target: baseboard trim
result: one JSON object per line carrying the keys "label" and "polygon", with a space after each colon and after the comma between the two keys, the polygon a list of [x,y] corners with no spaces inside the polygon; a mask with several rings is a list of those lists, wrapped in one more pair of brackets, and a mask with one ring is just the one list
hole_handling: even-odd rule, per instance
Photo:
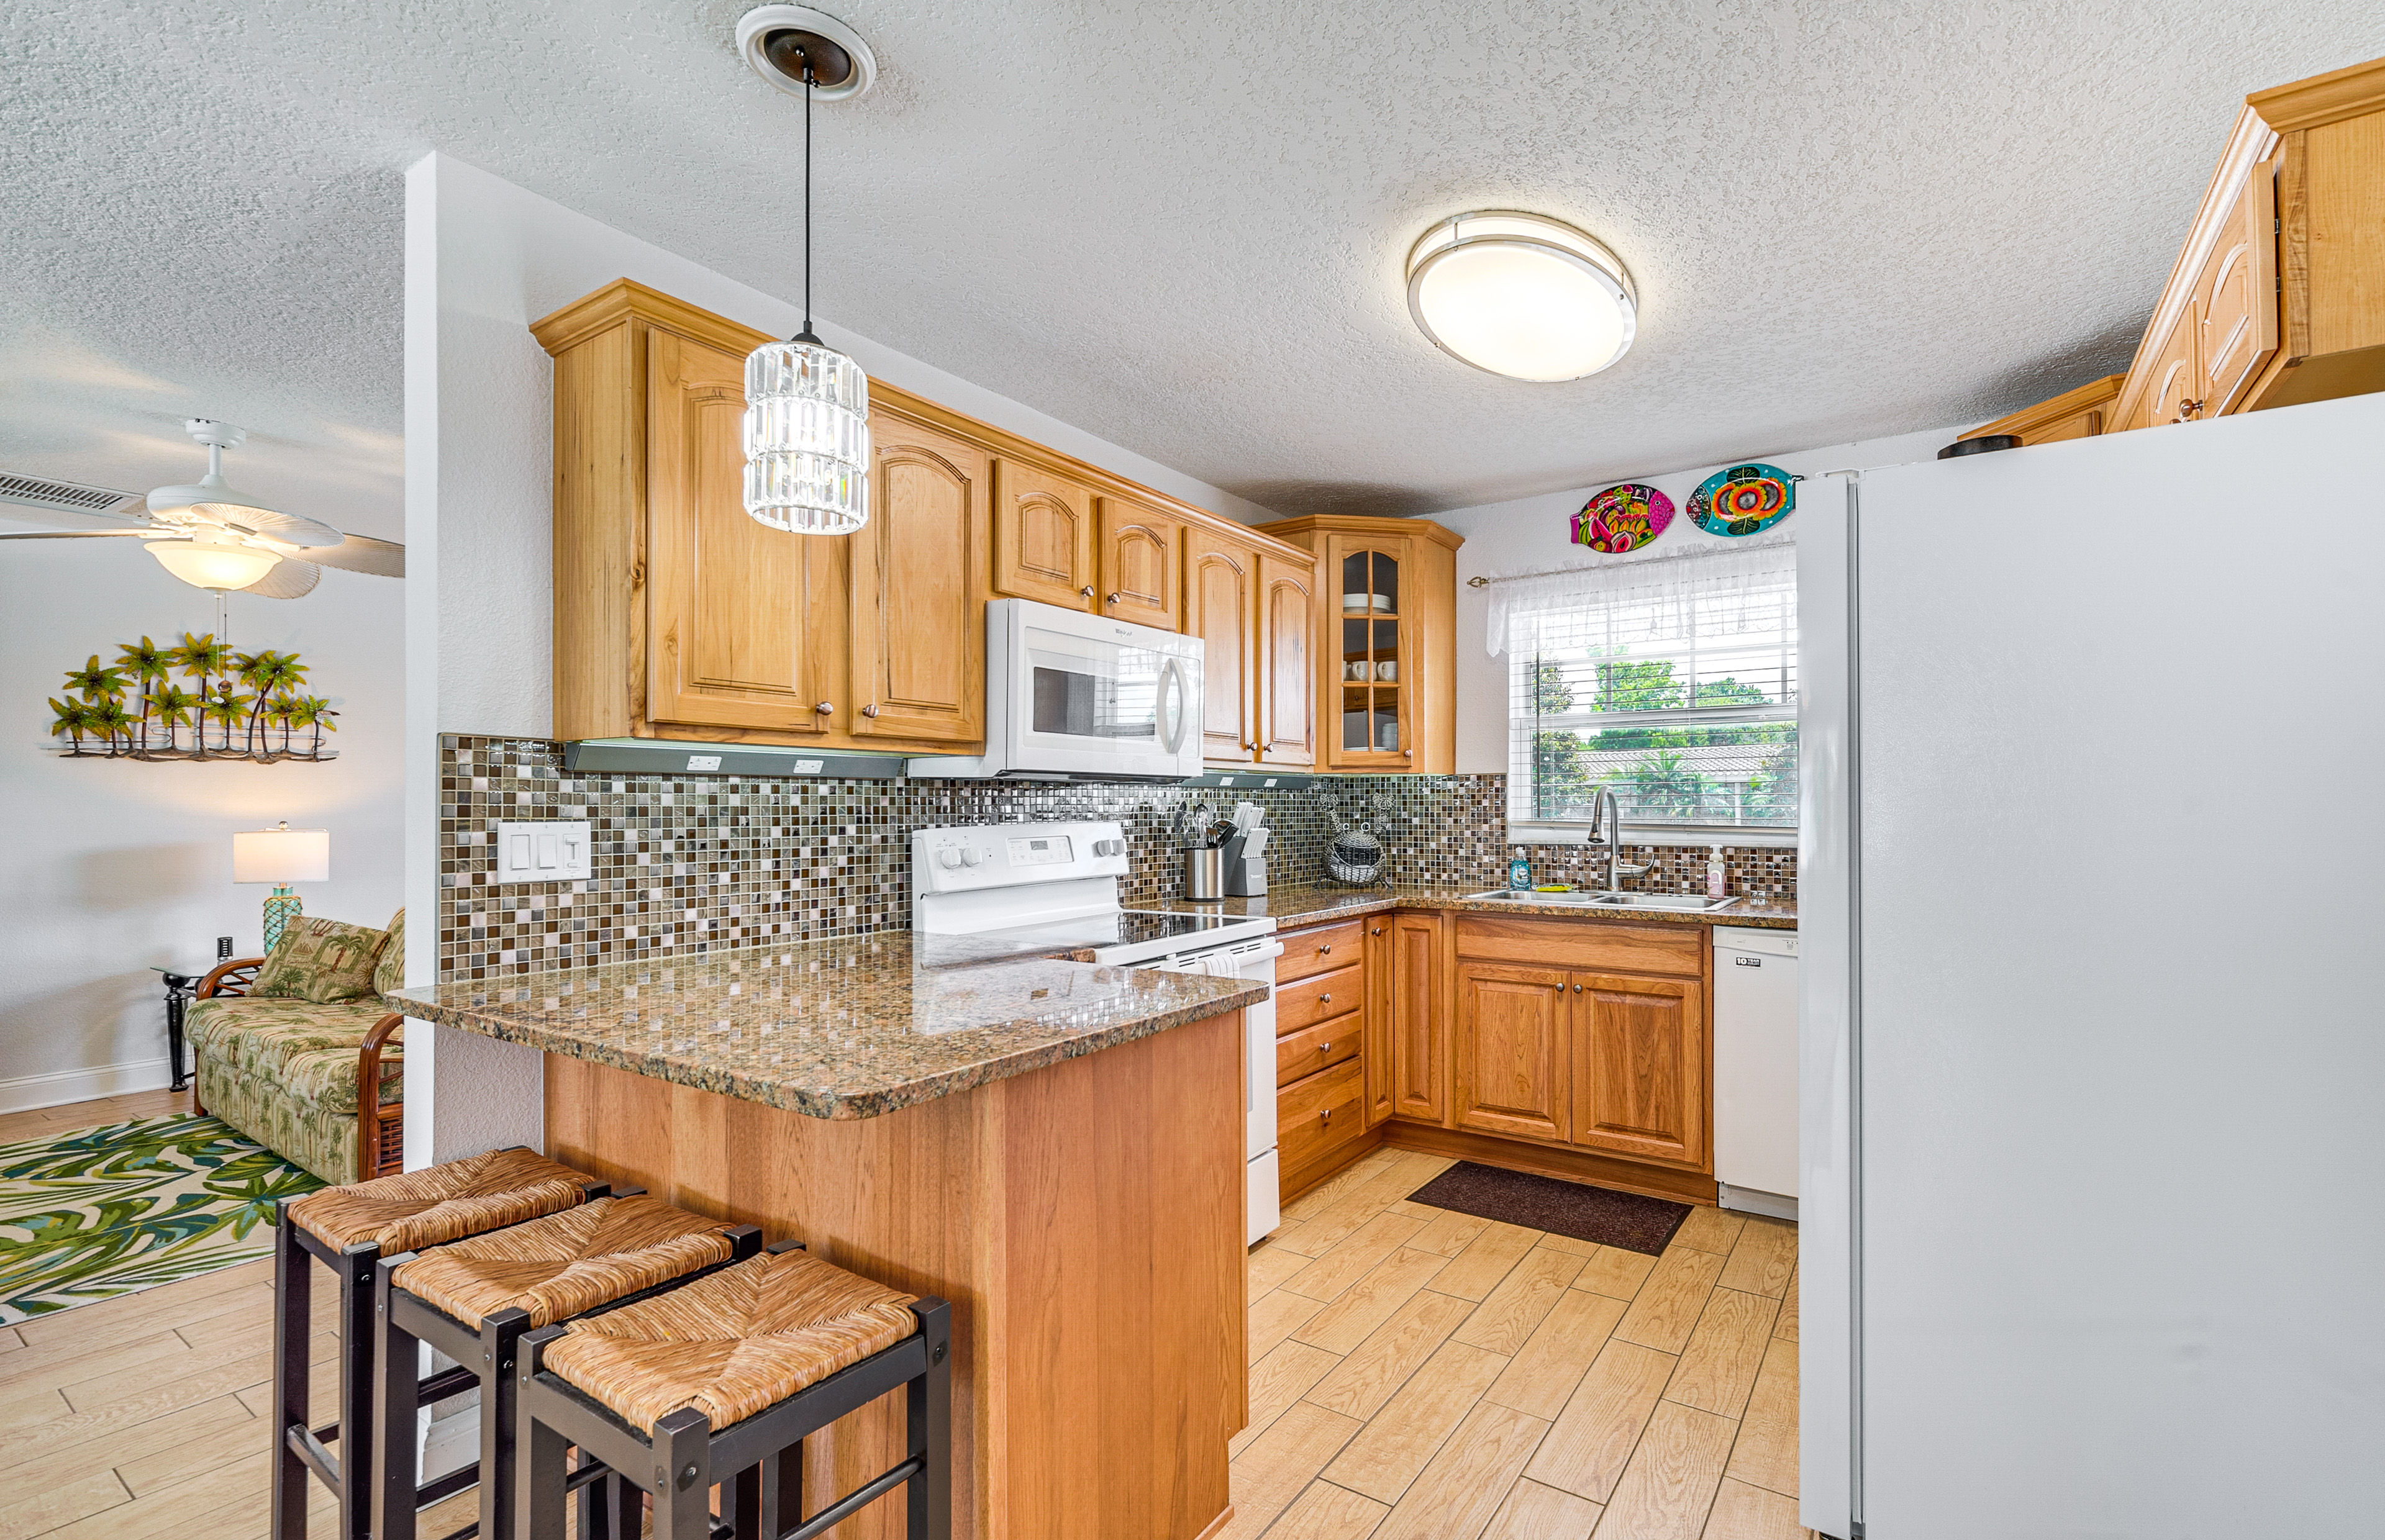
{"label": "baseboard trim", "polygon": [[1678,1172],[1574,1149],[1561,1149],[1394,1119],[1382,1125],[1383,1142],[1389,1146],[1699,1205],[1715,1205],[1717,1186],[1711,1175]]}
{"label": "baseboard trim", "polygon": [[133,1092],[166,1088],[171,1083],[167,1058],[161,1057],[88,1068],[0,1079],[0,1113],[25,1112]]}

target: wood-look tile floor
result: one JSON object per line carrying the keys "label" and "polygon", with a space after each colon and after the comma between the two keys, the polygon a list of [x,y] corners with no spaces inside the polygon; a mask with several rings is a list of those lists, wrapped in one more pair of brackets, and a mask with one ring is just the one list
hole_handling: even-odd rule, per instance
{"label": "wood-look tile floor", "polygon": [[1405,1197],[1453,1162],[1441,1158],[1381,1149],[1287,1208],[1284,1226],[1248,1257],[1251,1424],[1231,1443],[1234,1516],[1219,1540],[1793,1540],[1812,1534],[1797,1523],[1797,1255],[1794,1225],[1697,1209],[1656,1259],[1409,1203]]}
{"label": "wood-look tile floor", "polygon": [[[270,1258],[0,1329],[0,1540],[266,1540],[269,1521],[271,1266]],[[192,1108],[190,1094],[156,1091],[0,1116],[0,1144]],[[336,1404],[331,1327],[336,1284],[318,1264],[311,1396],[319,1416]],[[424,1515],[422,1534],[445,1534],[469,1520],[477,1498],[468,1493]],[[312,1484],[313,1532],[330,1534],[333,1503],[319,1484]]]}

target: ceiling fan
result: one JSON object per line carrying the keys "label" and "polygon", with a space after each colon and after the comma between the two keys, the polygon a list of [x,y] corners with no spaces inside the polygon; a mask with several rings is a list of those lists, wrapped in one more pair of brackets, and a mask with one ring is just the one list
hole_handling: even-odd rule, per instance
{"label": "ceiling fan", "polygon": [[222,452],[244,442],[245,429],[208,419],[187,419],[185,432],[208,449],[208,472],[196,482],[154,489],[146,496],[0,473],[0,501],[84,517],[99,517],[119,528],[0,533],[0,540],[134,537],[176,578],[191,585],[220,591],[235,590],[271,598],[298,599],[318,586],[324,565],[375,575],[404,578],[403,545],[343,532],[316,519],[280,511],[230,487],[222,477]]}

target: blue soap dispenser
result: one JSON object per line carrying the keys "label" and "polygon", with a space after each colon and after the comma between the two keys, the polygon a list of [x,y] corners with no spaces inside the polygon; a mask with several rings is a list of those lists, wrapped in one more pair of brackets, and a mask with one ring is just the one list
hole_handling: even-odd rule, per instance
{"label": "blue soap dispenser", "polygon": [[1532,888],[1532,877],[1529,859],[1520,852],[1515,855],[1509,863],[1507,886],[1511,891],[1527,891]]}

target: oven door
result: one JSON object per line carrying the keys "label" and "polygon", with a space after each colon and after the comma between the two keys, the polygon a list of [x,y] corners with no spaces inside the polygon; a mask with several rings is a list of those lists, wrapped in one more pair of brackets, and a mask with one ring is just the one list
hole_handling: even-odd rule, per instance
{"label": "oven door", "polygon": [[1199,639],[1014,600],[1007,615],[1009,645],[993,650],[1007,656],[1006,770],[1180,778],[1200,774],[1203,644]]}

